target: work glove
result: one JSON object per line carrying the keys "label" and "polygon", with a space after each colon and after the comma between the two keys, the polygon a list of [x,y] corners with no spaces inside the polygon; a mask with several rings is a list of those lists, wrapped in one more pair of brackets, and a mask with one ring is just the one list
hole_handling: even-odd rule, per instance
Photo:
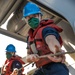
{"label": "work glove", "polygon": [[19,69],[15,68],[12,73],[11,75],[18,75],[18,70]]}
{"label": "work glove", "polygon": [[[60,62],[64,63],[65,61],[65,55],[63,54],[56,56],[51,56],[49,55],[47,56],[51,61],[56,62]],[[61,50],[61,53],[66,52],[63,50]]]}
{"label": "work glove", "polygon": [[32,55],[28,55],[26,58],[28,62],[37,62],[39,60],[39,56],[36,54],[30,54]]}

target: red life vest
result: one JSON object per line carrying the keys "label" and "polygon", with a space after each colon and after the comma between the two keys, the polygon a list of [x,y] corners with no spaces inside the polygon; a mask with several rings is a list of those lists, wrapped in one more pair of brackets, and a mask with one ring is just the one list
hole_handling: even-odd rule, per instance
{"label": "red life vest", "polygon": [[[16,60],[20,62],[22,65],[25,64],[21,59],[22,58],[18,56],[14,56],[16,57],[12,57],[9,61],[8,59],[6,60],[4,65],[2,69],[2,74],[6,75],[10,75],[12,73],[11,68],[12,63]],[[22,70],[23,73],[24,69],[24,67]]]}
{"label": "red life vest", "polygon": [[[47,27],[49,27],[53,28],[59,33],[63,31],[62,29],[53,23],[53,20],[45,20],[41,21],[41,22],[37,29],[33,30],[31,28],[29,31],[29,35],[28,42],[30,50],[29,53],[34,53],[32,49],[31,48],[31,44],[34,43],[35,43],[36,49],[37,50],[39,55],[42,56],[40,55],[44,55],[52,53],[47,45],[44,40],[42,36],[42,30]],[[51,62],[52,61],[47,58],[42,58],[37,62],[36,63],[37,67],[38,67],[42,66]],[[62,46],[62,41],[61,37],[59,37],[59,41],[61,46]]]}

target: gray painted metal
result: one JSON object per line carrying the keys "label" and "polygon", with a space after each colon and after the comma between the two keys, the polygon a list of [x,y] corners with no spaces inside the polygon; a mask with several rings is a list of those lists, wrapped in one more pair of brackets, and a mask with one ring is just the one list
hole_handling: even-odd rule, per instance
{"label": "gray painted metal", "polygon": [[4,29],[0,28],[0,33],[5,35],[16,39],[21,41],[26,42],[26,40],[27,38],[22,36],[15,33],[13,33]]}
{"label": "gray painted metal", "polygon": [[0,14],[0,25],[1,25],[5,22],[12,12],[14,12],[18,7],[22,1],[23,0],[13,0],[9,1],[11,0],[4,1],[6,0],[2,0],[1,2],[0,0],[0,6],[3,8],[0,8],[1,13]]}
{"label": "gray painted metal", "polygon": [[75,31],[75,15],[74,17],[75,13],[75,0],[35,0],[37,1],[44,4],[46,6],[60,14],[68,20],[71,25],[71,28],[72,26],[74,33]]}
{"label": "gray painted metal", "polygon": [[15,2],[14,0],[9,1],[11,0],[4,1],[6,0],[0,0],[0,24],[1,22],[6,15],[7,15],[9,10],[11,9]]}
{"label": "gray painted metal", "polygon": [[72,66],[70,65],[69,64],[68,68],[71,74],[71,75],[75,75],[75,69],[72,67],[73,65]]}
{"label": "gray painted metal", "polygon": [[[75,39],[75,36],[73,32],[72,28],[69,23],[66,22],[62,20],[63,21],[60,21],[57,25],[61,27],[63,29],[63,33],[62,31],[61,35],[64,42],[65,43],[68,45],[70,45],[67,43],[69,42],[75,45],[75,41],[74,43]],[[69,47],[70,47],[71,46],[69,46]]]}

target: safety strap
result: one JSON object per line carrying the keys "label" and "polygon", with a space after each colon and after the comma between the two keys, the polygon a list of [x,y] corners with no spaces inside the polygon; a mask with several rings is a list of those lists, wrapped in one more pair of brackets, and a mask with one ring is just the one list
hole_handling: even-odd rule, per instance
{"label": "safety strap", "polygon": [[35,46],[35,43],[34,43],[30,45],[33,53],[35,54],[39,53],[38,52]]}

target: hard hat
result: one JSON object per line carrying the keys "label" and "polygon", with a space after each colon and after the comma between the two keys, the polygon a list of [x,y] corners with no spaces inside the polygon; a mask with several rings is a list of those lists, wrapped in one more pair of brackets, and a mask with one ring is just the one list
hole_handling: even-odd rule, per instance
{"label": "hard hat", "polygon": [[23,9],[23,17],[26,17],[33,14],[38,14],[38,13],[42,15],[42,12],[41,12],[39,7],[35,4],[31,2],[28,2],[24,8]]}
{"label": "hard hat", "polygon": [[15,47],[13,44],[9,44],[6,48],[6,52],[16,52]]}

